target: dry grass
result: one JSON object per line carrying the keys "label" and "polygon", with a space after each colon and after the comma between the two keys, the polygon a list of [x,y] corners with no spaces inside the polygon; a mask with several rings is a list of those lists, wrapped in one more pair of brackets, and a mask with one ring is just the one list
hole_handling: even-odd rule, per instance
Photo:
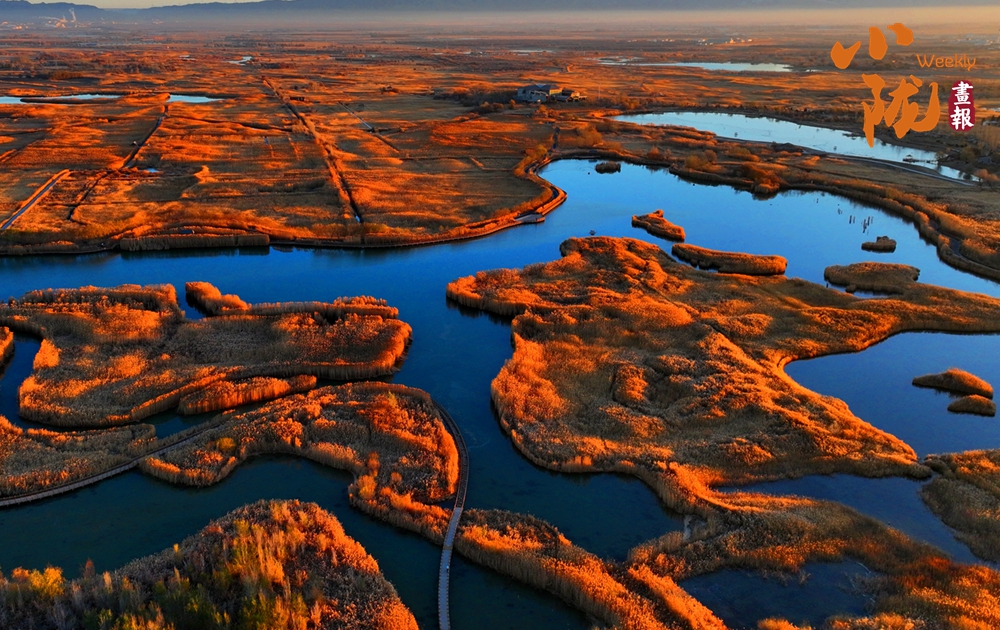
{"label": "dry grass", "polygon": [[[797,279],[709,274],[675,262],[657,247],[628,239],[594,238],[565,241],[561,261],[514,270],[487,271],[449,284],[448,296],[470,306],[513,315],[514,354],[493,382],[492,393],[502,423],[518,449],[538,465],[561,471],[611,471],[635,475],[650,485],[667,505],[702,519],[686,534],[674,533],[635,549],[627,569],[676,580],[729,567],[794,573],[811,561],[857,560],[874,572],[867,586],[876,605],[872,617],[836,620],[839,628],[879,628],[899,620],[903,628],[993,628],[1000,622],[1000,575],[989,568],[954,564],[936,551],[842,505],[806,499],[716,491],[717,486],[820,473],[929,476],[908,446],[855,417],[842,402],[810,392],[787,378],[781,367],[791,360],[862,349],[904,330],[995,331],[1000,324],[1000,300],[909,281],[898,298],[864,300]],[[571,579],[577,589],[586,591],[587,578]],[[561,580],[545,577],[558,592]],[[632,585],[631,594],[649,593]]]}
{"label": "dry grass", "polygon": [[14,340],[13,333],[8,329],[0,326],[0,368],[2,368],[11,357],[14,351]]}
{"label": "dry grass", "polygon": [[862,262],[842,266],[836,265],[827,267],[824,271],[824,278],[834,285],[843,286],[849,294],[859,290],[886,293],[900,294],[905,292],[919,277],[919,269],[906,265],[890,263]]}
{"label": "dry grass", "polygon": [[181,399],[217,382],[264,376],[280,377],[308,375],[334,379],[368,378],[393,373],[405,351],[411,333],[409,325],[389,316],[356,314],[343,304],[266,305],[260,309],[188,321],[179,309],[173,287],[126,287],[33,292],[0,307],[0,324],[43,337],[32,374],[20,387],[20,414],[28,419],[64,426],[105,426],[133,422],[177,406]]}
{"label": "dry grass", "polygon": [[0,621],[7,628],[101,628],[159,630],[183,629],[228,630],[255,628],[275,630],[338,629],[417,630],[415,619],[380,572],[378,565],[362,546],[347,535],[335,517],[313,504],[262,501],[239,509],[210,524],[205,529],[162,553],[135,561],[113,573],[95,575],[91,564],[81,579],[65,581],[59,569],[34,570],[14,569],[10,578],[0,578]]}
{"label": "dry grass", "polygon": [[316,376],[300,375],[289,378],[259,377],[236,381],[226,381],[215,383],[200,391],[182,398],[178,406],[178,413],[185,415],[192,415],[234,408],[245,404],[268,401],[291,394],[304,392],[316,387]]}
{"label": "dry grass", "polygon": [[719,495],[728,510],[711,514],[707,523],[687,539],[675,532],[635,549],[630,559],[636,566],[645,566],[655,574],[668,576],[682,583],[684,578],[727,568],[796,574],[809,562],[856,561],[870,572],[859,585],[872,601],[872,616],[858,619],[829,619],[823,628],[870,630],[947,628],[984,630],[1000,625],[1000,573],[989,567],[954,563],[932,547],[912,540],[895,530],[840,504],[795,497],[777,497],[744,493]]}
{"label": "dry grass", "polygon": [[253,411],[224,418],[218,426],[201,434],[194,440],[140,464],[143,471],[170,482],[204,487],[218,482],[249,457],[265,453],[298,455],[354,474],[356,478],[350,489],[351,500],[363,509],[401,525],[424,531],[429,537],[440,537],[447,522],[447,512],[430,504],[442,501],[454,493],[458,475],[458,450],[425,392],[401,386],[374,382],[323,388],[273,401]]}
{"label": "dry grass", "polygon": [[944,522],[957,531],[957,537],[968,545],[977,556],[996,562],[1000,561],[1000,450],[983,450],[953,454],[929,456],[926,463],[942,474],[922,489],[922,497],[927,504]]}
{"label": "dry grass", "polygon": [[895,251],[897,244],[897,242],[887,236],[877,236],[875,241],[870,241],[862,243],[861,250],[882,253],[890,253]]}
{"label": "dry grass", "polygon": [[485,272],[450,283],[447,294],[465,305],[516,316],[513,324],[514,354],[493,382],[492,393],[503,424],[519,450],[541,466],[566,471],[615,471],[636,475],[650,484],[667,504],[685,510],[704,509],[709,486],[840,471],[873,476],[891,474],[926,475],[909,446],[856,418],[843,403],[802,388],[786,376],[781,367],[792,360],[862,349],[904,330],[987,332],[1000,328],[1000,300],[914,283],[897,299],[865,300],[796,279],[711,274],[678,264],[655,246],[627,239],[591,238],[565,241],[562,260],[525,269]]}
{"label": "dry grass", "polygon": [[465,512],[456,545],[458,551],[473,560],[531,585],[551,591],[578,609],[618,630],[725,630],[726,626],[710,611],[685,592],[669,577],[657,575],[643,567],[628,567],[604,561],[575,546],[550,525],[533,517],[498,511],[469,510]]}
{"label": "dry grass", "polygon": [[632,218],[632,226],[642,228],[651,234],[672,241],[679,241],[681,242],[685,240],[685,231],[682,227],[672,223],[664,218],[662,208],[651,213],[639,216],[634,215]]}
{"label": "dry grass", "polygon": [[757,276],[780,275],[784,274],[787,264],[787,260],[779,256],[768,256],[712,250],[688,244],[675,244],[672,249],[672,254],[698,268],[716,270],[722,273],[752,275]]}
{"label": "dry grass", "polygon": [[338,298],[331,303],[317,302],[300,302],[249,304],[232,294],[223,295],[218,288],[206,282],[188,282],[185,286],[187,299],[199,310],[212,316],[226,314],[278,315],[299,312],[313,312],[330,319],[341,318],[348,314],[381,316],[387,318],[398,318],[398,309],[389,306],[385,300],[367,296],[345,297]]}
{"label": "dry grass", "polygon": [[[829,44],[784,31],[777,37],[713,47],[691,44],[704,34],[692,35],[648,46],[614,36],[556,35],[558,50],[525,56],[510,52],[511,40],[475,34],[483,54],[459,55],[449,41],[425,38],[419,45],[383,42],[342,32],[330,39],[302,34],[220,44],[189,33],[175,41],[192,55],[181,61],[173,48],[132,41],[126,53],[114,41],[81,42],[69,34],[40,40],[16,35],[1,73],[9,94],[35,96],[96,90],[130,95],[120,99],[64,104],[0,105],[0,219],[6,218],[51,175],[65,168],[72,173],[0,239],[0,250],[10,253],[48,253],[78,249],[217,246],[291,241],[354,246],[420,242],[485,234],[552,200],[556,192],[526,168],[555,155],[653,163],[690,177],[741,186],[766,195],[785,188],[825,190],[876,203],[907,217],[934,219],[922,227],[939,245],[958,237],[961,257],[945,246],[940,253],[953,264],[1000,273],[1000,212],[994,192],[984,187],[965,187],[891,169],[800,154],[787,148],[725,141],[688,129],[651,130],[606,119],[630,110],[697,109],[767,115],[856,131],[862,127],[863,66],[841,73],[829,66]],[[818,72],[736,74],[657,64],[682,59],[781,61]],[[510,104],[515,88],[536,80],[581,90],[589,100],[536,107]],[[970,134],[938,132],[907,135],[907,144],[937,151],[976,143]],[[595,46],[605,55],[636,56],[655,65],[611,66],[596,60]],[[221,96],[222,100],[199,104],[166,102],[166,92]],[[995,139],[982,127],[975,154],[994,152]],[[236,55],[253,53],[253,64],[224,64],[219,53]],[[163,121],[131,161],[132,143],[146,138],[161,117]],[[74,79],[52,76],[52,65],[72,67]],[[922,80],[947,80],[924,68]],[[553,36],[547,33],[538,45],[551,46]],[[902,198],[891,193],[892,187],[908,190]]]}
{"label": "dry grass", "polygon": [[63,485],[107,470],[128,462],[146,452],[155,442],[155,429],[150,425],[140,425],[97,432],[58,432],[36,429],[22,429],[12,425],[4,416],[0,417],[0,496],[21,495]]}
{"label": "dry grass", "polygon": [[950,403],[947,408],[950,412],[973,414],[994,417],[997,411],[996,404],[991,400],[982,396],[976,395],[964,396]]}
{"label": "dry grass", "polygon": [[915,386],[939,389],[960,394],[975,395],[992,399],[994,394],[993,387],[986,381],[968,372],[955,368],[950,368],[944,372],[936,374],[931,374],[915,377],[912,382]]}

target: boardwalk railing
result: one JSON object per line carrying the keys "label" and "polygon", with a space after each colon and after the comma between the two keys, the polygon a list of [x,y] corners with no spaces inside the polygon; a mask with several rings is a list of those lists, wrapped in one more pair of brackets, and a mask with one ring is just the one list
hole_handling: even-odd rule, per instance
{"label": "boardwalk railing", "polygon": [[457,485],[455,503],[443,543],[439,574],[438,590],[439,594],[438,601],[439,626],[440,630],[450,630],[449,593],[450,571],[453,545],[464,506],[468,484],[469,457],[467,448],[460,430],[458,426],[450,415],[445,409],[435,402],[435,407],[455,441],[459,456],[459,476]]}
{"label": "boardwalk railing", "polygon": [[191,441],[205,431],[218,426],[215,422],[207,421],[197,431],[182,439],[141,455],[126,463],[105,471],[65,484],[41,491],[0,499],[0,508],[19,505],[48,498],[80,489],[128,471],[136,467],[145,458],[159,455],[171,449]]}

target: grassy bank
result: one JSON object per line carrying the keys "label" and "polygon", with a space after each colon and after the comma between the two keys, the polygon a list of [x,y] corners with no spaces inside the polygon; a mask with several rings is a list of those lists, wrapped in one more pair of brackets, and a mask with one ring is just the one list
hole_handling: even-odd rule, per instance
{"label": "grassy bank", "polygon": [[14,569],[9,577],[0,577],[0,620],[6,627],[39,629],[88,628],[163,630],[184,628],[213,630],[260,629],[352,629],[417,630],[415,619],[380,572],[378,565],[362,546],[347,535],[335,517],[311,503],[264,501],[238,509],[209,525],[205,529],[162,553],[134,561],[115,572],[95,575],[90,564],[80,579],[66,580],[59,569],[32,570]]}
{"label": "grassy bank", "polygon": [[192,321],[184,318],[172,287],[125,286],[120,288],[35,291],[0,307],[0,324],[43,338],[31,376],[22,384],[19,397],[21,416],[40,422],[69,427],[100,427],[134,422],[178,406],[182,400],[216,383],[261,377],[287,377],[307,375],[340,380],[380,377],[396,370],[410,340],[411,328],[394,317],[396,310],[368,299],[321,303],[270,304]]}

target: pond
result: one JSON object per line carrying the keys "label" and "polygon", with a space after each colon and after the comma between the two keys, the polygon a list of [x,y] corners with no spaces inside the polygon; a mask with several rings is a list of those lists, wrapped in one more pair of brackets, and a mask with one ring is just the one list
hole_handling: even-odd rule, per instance
{"label": "pond", "polygon": [[[341,295],[372,295],[388,300],[414,329],[414,339],[404,365],[392,381],[425,390],[453,414],[469,446],[471,470],[467,506],[531,513],[556,525],[570,540],[603,557],[621,559],[638,543],[681,528],[681,519],[663,508],[644,484],[623,476],[559,474],[539,469],[520,456],[500,430],[490,404],[489,384],[511,353],[509,324],[505,320],[456,307],[444,297],[446,282],[485,269],[519,266],[556,259],[563,239],[589,235],[624,236],[669,245],[629,225],[631,216],[662,208],[669,219],[684,226],[692,243],[707,247],[783,255],[789,258],[789,274],[820,282],[824,266],[873,258],[859,244],[873,237],[847,218],[874,216],[873,232],[889,234],[899,242],[896,253],[877,258],[920,266],[923,279],[1000,296],[998,285],[955,271],[937,260],[934,248],[920,240],[912,224],[825,193],[788,193],[764,201],[732,188],[688,183],[665,171],[624,164],[621,173],[598,176],[587,161],[563,161],[548,166],[542,175],[568,192],[568,201],[542,223],[522,226],[477,240],[410,249],[356,250],[269,248],[51,257],[0,258],[0,299],[38,288],[169,283],[182,290],[185,281],[205,280],[250,302],[329,300]],[[265,458],[240,469],[226,482],[203,491],[175,488],[133,473],[63,497],[0,512],[0,567],[62,565],[71,576],[88,557],[105,570],[128,559],[164,549],[237,506],[259,498],[302,498],[328,506],[375,558],[424,627],[434,627],[437,549],[430,543],[356,513],[346,505],[346,475],[294,459]],[[589,628],[591,622],[554,599],[460,560],[453,570],[452,615],[455,627],[500,628]],[[0,382],[0,414],[15,415],[17,386],[28,374],[37,342],[19,338],[15,359]],[[853,381],[832,370],[821,370],[807,386],[824,393]],[[742,579],[725,573],[697,578],[706,589],[725,589]],[[887,405],[900,404],[920,390],[887,388]],[[816,573],[812,583],[835,590],[842,572]],[[817,610],[851,610],[858,604],[832,599]],[[175,431],[181,421],[166,413],[157,429]],[[738,608],[731,614],[752,626],[758,618]],[[935,430],[917,418],[912,431]],[[887,493],[912,492],[909,481]],[[877,424],[883,420],[854,409],[863,418]],[[887,503],[889,497],[875,493],[870,502]],[[919,356],[926,344],[912,343],[911,351]],[[775,596],[778,613],[789,599]],[[198,315],[180,297],[189,318]]]}
{"label": "pond", "polygon": [[724,137],[756,142],[788,143],[814,150],[850,156],[870,158],[905,164],[914,161],[942,175],[956,179],[965,179],[965,174],[956,169],[937,165],[936,153],[932,152],[889,144],[875,138],[874,147],[869,147],[860,125],[856,133],[835,129],[801,124],[773,118],[714,112],[691,112],[683,111],[619,116],[615,119],[640,124],[689,126]]}

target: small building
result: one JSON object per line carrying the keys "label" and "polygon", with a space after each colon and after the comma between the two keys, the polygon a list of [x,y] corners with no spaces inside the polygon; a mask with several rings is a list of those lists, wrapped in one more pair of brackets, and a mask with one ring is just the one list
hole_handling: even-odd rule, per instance
{"label": "small building", "polygon": [[554,96],[554,100],[561,102],[572,102],[587,99],[580,92],[566,87]]}
{"label": "small building", "polygon": [[553,84],[532,84],[518,88],[516,95],[515,100],[523,102],[545,102],[561,92],[561,88]]}

